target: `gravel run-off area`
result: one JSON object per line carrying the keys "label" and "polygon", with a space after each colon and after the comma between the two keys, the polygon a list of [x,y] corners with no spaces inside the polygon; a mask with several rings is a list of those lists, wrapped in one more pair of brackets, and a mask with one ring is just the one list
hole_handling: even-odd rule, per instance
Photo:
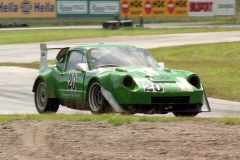
{"label": "gravel run-off area", "polygon": [[240,160],[240,124],[225,124],[220,122],[200,121],[195,121],[191,120],[171,122],[132,122],[117,126],[110,124],[106,121],[93,121],[89,122],[69,121],[61,121],[33,120],[31,121],[21,120],[0,123],[0,160],[56,160],[103,159],[114,159],[165,160]]}

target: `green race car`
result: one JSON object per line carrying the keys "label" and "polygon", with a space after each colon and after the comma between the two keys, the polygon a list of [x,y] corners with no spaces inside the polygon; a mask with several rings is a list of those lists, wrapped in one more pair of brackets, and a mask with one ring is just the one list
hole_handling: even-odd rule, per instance
{"label": "green race car", "polygon": [[[165,68],[163,63],[157,63],[147,50],[129,45],[96,44],[82,45],[70,47],[58,48],[47,48],[46,44],[41,44],[40,74],[35,80],[32,91],[35,92],[35,102],[36,108],[39,113],[53,112],[57,112],[60,105],[79,110],[90,110],[93,114],[110,113],[114,113],[133,114],[137,113],[150,114],[165,114],[171,112],[176,116],[195,116],[199,113],[205,111],[210,111],[210,107],[202,85],[199,78],[195,73],[188,71]],[[49,49],[60,49],[54,61],[51,65],[46,66],[47,54]]]}

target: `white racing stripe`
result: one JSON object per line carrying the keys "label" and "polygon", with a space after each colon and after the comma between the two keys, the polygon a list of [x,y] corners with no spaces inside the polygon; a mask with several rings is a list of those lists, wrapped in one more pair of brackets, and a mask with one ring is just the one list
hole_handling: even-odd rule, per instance
{"label": "white racing stripe", "polygon": [[181,77],[177,77],[177,79],[181,82],[176,82],[177,84],[181,89],[181,90],[191,92],[193,92],[193,88],[192,87],[188,82],[187,80]]}

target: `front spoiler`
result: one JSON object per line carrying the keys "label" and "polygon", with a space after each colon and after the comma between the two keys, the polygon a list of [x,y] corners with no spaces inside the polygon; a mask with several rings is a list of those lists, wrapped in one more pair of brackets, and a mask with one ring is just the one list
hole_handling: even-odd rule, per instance
{"label": "front spoiler", "polygon": [[[118,103],[113,96],[112,93],[106,90],[102,87],[101,86],[101,90],[102,94],[109,103],[112,106],[116,113],[122,113],[126,111],[118,104]],[[201,108],[201,112],[211,112],[211,110],[207,97],[205,93],[205,91],[203,91],[203,101],[202,99],[203,104]]]}
{"label": "front spoiler", "polygon": [[202,100],[203,104],[201,108],[201,111],[204,112],[211,112],[211,110],[207,97],[205,93],[205,91],[203,91],[203,102]]}
{"label": "front spoiler", "polygon": [[113,96],[112,93],[106,90],[102,87],[101,88],[101,92],[102,94],[109,103],[113,108],[114,109],[116,113],[122,113],[126,111],[117,103],[117,102]]}

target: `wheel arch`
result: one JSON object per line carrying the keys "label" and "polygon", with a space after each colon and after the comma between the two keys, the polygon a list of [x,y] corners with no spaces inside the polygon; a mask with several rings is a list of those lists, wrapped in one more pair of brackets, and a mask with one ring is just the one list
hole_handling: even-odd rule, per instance
{"label": "wheel arch", "polygon": [[54,83],[55,81],[53,79],[52,74],[49,74],[52,72],[50,72],[44,75],[39,75],[35,80],[32,90],[32,92],[35,92],[37,88],[37,85],[40,80],[43,80],[45,83],[47,87],[47,90],[48,98],[56,98],[55,90],[54,87],[55,89]]}
{"label": "wheel arch", "polygon": [[88,99],[88,93],[90,85],[94,80],[98,81],[103,88],[107,90],[111,91],[112,87],[112,84],[110,80],[111,79],[110,76],[111,74],[107,72],[106,73],[102,73],[94,76],[90,78],[88,82],[84,82],[86,83],[85,86],[86,86],[85,91],[86,91],[85,98],[86,102]]}

